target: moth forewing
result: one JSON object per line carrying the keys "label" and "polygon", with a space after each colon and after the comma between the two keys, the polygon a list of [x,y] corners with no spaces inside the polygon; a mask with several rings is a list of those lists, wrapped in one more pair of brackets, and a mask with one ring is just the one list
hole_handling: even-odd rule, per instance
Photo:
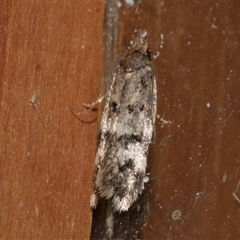
{"label": "moth forewing", "polygon": [[[109,200],[112,209],[119,212],[123,211],[127,211],[136,200],[144,188],[144,179],[146,172],[148,150],[150,145],[155,122],[157,101],[157,97],[156,80],[154,76],[153,65],[153,61],[154,57],[148,47],[147,40],[138,36],[133,42],[126,52],[120,59],[112,74],[111,83],[107,91],[105,104],[101,122],[100,137],[95,162],[96,164],[94,174],[94,191],[91,200],[91,206],[96,207],[99,196]],[[112,228],[107,230],[112,233]]]}

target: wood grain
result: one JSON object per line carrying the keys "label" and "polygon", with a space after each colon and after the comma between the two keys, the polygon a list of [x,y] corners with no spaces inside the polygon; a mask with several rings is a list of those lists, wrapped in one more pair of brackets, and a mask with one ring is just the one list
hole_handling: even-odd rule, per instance
{"label": "wood grain", "polygon": [[[239,223],[240,219],[239,209],[240,203],[239,141],[240,127],[240,72],[239,68],[240,56],[239,38],[240,4],[236,2],[176,1],[121,1],[116,12],[118,21],[113,29],[118,29],[118,51],[120,55],[138,29],[146,31],[150,46],[155,52],[159,51],[160,55],[155,62],[155,73],[157,78],[158,92],[158,111],[159,117],[156,124],[156,131],[155,142],[151,147],[148,161],[150,180],[138,202],[127,212],[116,216],[115,227],[115,239],[237,239],[240,235]],[[94,235],[95,239],[105,230],[101,222],[95,222],[96,231]]]}
{"label": "wood grain", "polygon": [[[89,206],[89,202],[92,186],[92,178],[96,141],[96,124],[87,124],[80,121],[70,111],[69,105],[78,111],[84,111],[83,103],[95,100],[98,94],[102,68],[102,41],[104,6],[103,1],[93,2],[55,2],[51,1],[23,2],[15,2],[1,1],[1,50],[0,54],[1,64],[1,137],[0,141],[1,168],[0,172],[1,190],[1,216],[0,239],[89,239],[92,213]],[[95,113],[80,115],[87,121],[97,119]]]}

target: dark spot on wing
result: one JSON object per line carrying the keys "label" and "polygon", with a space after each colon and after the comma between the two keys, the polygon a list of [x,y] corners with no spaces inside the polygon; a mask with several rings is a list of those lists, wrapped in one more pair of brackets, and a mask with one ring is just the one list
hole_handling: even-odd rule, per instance
{"label": "dark spot on wing", "polygon": [[140,105],[139,108],[140,112],[142,112],[144,110],[145,106],[144,105]]}
{"label": "dark spot on wing", "polygon": [[138,134],[132,133],[134,134],[124,134],[117,138],[119,139],[117,139],[120,143],[121,141],[124,146],[125,144],[125,148],[129,143],[140,142],[141,144],[142,140],[142,134]]}
{"label": "dark spot on wing", "polygon": [[132,142],[141,142],[142,136],[138,134],[131,134],[129,138],[129,141]]}
{"label": "dark spot on wing", "polygon": [[129,104],[127,107],[128,113],[131,114],[134,110],[134,106]]}
{"label": "dark spot on wing", "polygon": [[121,165],[118,166],[119,170],[119,172],[122,172],[123,173],[127,171],[128,170],[133,170],[135,165],[133,159],[130,158],[128,159],[127,160],[124,164],[120,166]]}
{"label": "dark spot on wing", "polygon": [[117,110],[117,103],[115,102],[111,102],[110,104],[110,108],[111,108],[113,113],[115,113]]}

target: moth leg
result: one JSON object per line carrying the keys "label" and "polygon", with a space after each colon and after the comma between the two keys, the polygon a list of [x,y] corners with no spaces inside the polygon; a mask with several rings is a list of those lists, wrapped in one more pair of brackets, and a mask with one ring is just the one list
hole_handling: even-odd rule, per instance
{"label": "moth leg", "polygon": [[100,167],[99,163],[100,161],[100,157],[98,152],[97,152],[95,160],[95,165],[94,176],[94,180],[93,178],[94,183],[93,192],[90,199],[90,205],[92,208],[96,208],[97,204],[98,204],[99,196],[96,185],[96,180],[98,172]]}
{"label": "moth leg", "polygon": [[87,110],[79,112],[76,112],[69,104],[69,107],[73,114],[81,121],[83,120],[79,119],[78,115],[85,114],[91,112],[91,110],[95,110],[94,108],[98,103],[102,102],[102,101],[105,97],[105,95],[102,96],[97,99],[97,100],[90,104],[87,104],[83,103],[84,107],[88,109]]}
{"label": "moth leg", "polygon": [[[96,178],[98,170],[98,164],[95,165],[94,178],[94,185],[92,194],[90,200],[90,204],[91,208],[96,208],[97,204],[98,204],[99,196],[96,185]],[[95,161],[99,162],[98,161],[98,160],[95,159]]]}
{"label": "moth leg", "polygon": [[90,200],[90,204],[91,208],[96,208],[97,204],[98,204],[99,196],[96,192],[95,189],[91,196]]}
{"label": "moth leg", "polygon": [[111,200],[108,200],[107,205],[107,209],[106,224],[106,231],[107,239],[112,239],[114,227],[114,216]]}
{"label": "moth leg", "polygon": [[105,95],[102,96],[97,99],[97,100],[90,104],[84,104],[86,103],[83,104],[85,108],[86,107],[88,110],[88,111],[93,109],[97,104],[102,102],[102,101],[105,97]]}

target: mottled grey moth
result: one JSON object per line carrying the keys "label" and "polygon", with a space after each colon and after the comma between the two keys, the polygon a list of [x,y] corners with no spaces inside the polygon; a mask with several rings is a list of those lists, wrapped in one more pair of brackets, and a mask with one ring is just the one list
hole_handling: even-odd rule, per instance
{"label": "mottled grey moth", "polygon": [[[131,43],[131,45],[119,60],[112,73],[110,78],[111,82],[106,92],[105,99],[106,99],[100,127],[99,143],[95,160],[94,185],[94,191],[91,197],[90,204],[94,209],[97,205],[99,197],[109,200],[112,211],[127,211],[136,200],[144,188],[144,179],[146,172],[148,150],[151,142],[155,122],[157,102],[157,95],[156,80],[154,76],[153,61],[155,58],[148,46],[147,39],[140,37],[136,37]],[[112,224],[107,219],[107,228],[108,236],[112,237]]]}

